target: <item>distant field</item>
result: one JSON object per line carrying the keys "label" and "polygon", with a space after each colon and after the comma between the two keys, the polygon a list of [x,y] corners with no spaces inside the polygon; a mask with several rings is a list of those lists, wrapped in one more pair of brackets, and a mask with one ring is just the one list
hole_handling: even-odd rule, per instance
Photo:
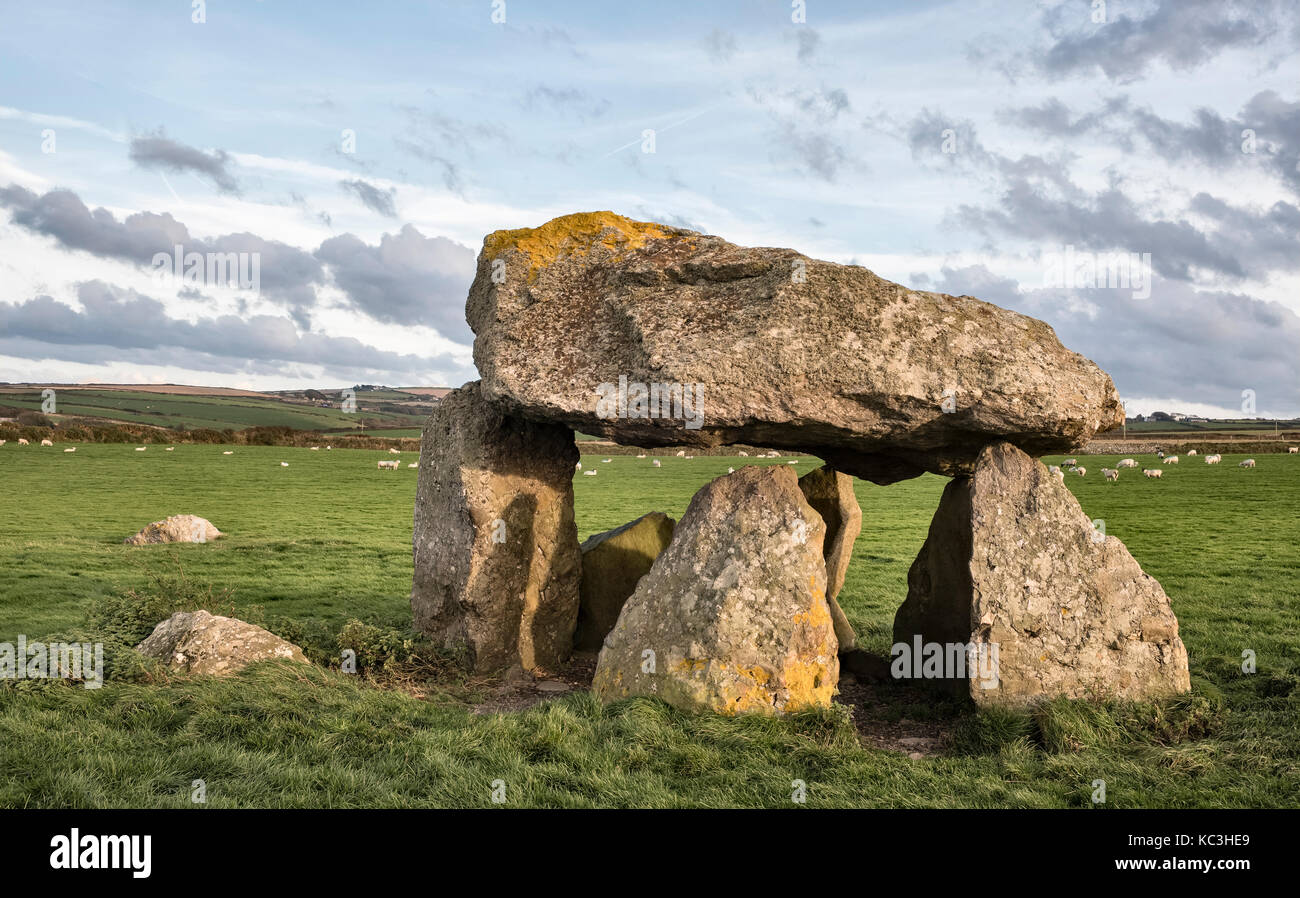
{"label": "distant field", "polygon": [[[735,720],[683,714],[641,699],[603,709],[582,691],[510,716],[471,714],[459,698],[431,684],[424,697],[374,688],[333,670],[301,674],[270,664],[231,681],[179,680],[159,687],[109,683],[104,689],[0,687],[0,806],[184,806],[191,777],[206,777],[212,806],[481,806],[488,803],[487,783],[500,775],[512,783],[512,803],[547,806],[788,806],[791,777],[806,779],[813,806],[1090,806],[1091,780],[1105,777],[1111,806],[1296,806],[1300,801],[1300,458],[1274,455],[1243,471],[1231,455],[1217,468],[1188,460],[1153,482],[1127,471],[1116,484],[1103,483],[1097,469],[1119,458],[1090,456],[1088,477],[1066,477],[1088,515],[1102,520],[1170,594],[1191,658],[1195,694],[1170,706],[1100,709],[1062,702],[1035,716],[972,713],[904,693],[857,712],[902,727],[933,727],[951,735],[942,752],[918,761],[861,744],[852,725],[835,715],[807,714],[786,720]],[[262,606],[268,627],[337,630],[350,618],[399,629],[409,626],[410,544],[416,469],[375,470],[385,452],[244,447],[225,457],[220,446],[181,446],[171,453],[113,445],[81,445],[75,454],[10,444],[0,448],[0,477],[14,503],[0,521],[0,641],[76,630],[92,600],[146,585],[147,572],[179,559],[189,579],[233,589],[236,611]],[[887,654],[893,617],[946,479],[930,475],[886,487],[856,482],[865,518],[841,601],[868,649]],[[574,485],[580,538],[657,509],[679,518],[695,490],[733,465],[787,463],[734,457],[661,458],[662,469],[630,456],[588,455]],[[120,541],[150,521],[183,511],[209,517],[228,536],[207,545],[133,548]],[[1260,672],[1250,677],[1239,670],[1243,649],[1256,651]],[[818,463],[802,457],[800,473]]]}
{"label": "distant field", "polygon": [[[258,426],[276,426],[304,430],[328,430],[356,432],[359,416],[379,426],[402,426],[421,425],[426,415],[371,410],[367,404],[381,400],[380,392],[359,394],[357,413],[346,413],[340,408],[321,407],[306,403],[294,403],[275,397],[250,394],[234,396],[178,395],[118,389],[89,390],[64,388],[56,391],[56,411],[58,415],[89,417],[174,428],[240,429]],[[0,392],[0,404],[35,411],[41,410],[41,393],[28,391]]]}

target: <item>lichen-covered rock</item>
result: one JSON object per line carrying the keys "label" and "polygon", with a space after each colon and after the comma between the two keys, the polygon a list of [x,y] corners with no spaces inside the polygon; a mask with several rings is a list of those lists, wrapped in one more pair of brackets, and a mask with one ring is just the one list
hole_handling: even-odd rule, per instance
{"label": "lichen-covered rock", "polygon": [[1189,690],[1188,658],[1169,600],[1158,582],[1144,572],[1119,540],[1096,529],[1070,491],[1041,464],[1005,442],[983,449],[971,476],[954,479],[946,488],[924,544],[908,575],[909,595],[895,616],[894,637],[897,645],[966,643],[996,662],[992,676],[968,676],[956,685],[981,705],[1022,706],[1050,697],[1148,699]]}
{"label": "lichen-covered rock", "polygon": [[854,543],[861,529],[862,512],[854,491],[851,476],[824,465],[799,478],[799,486],[806,499],[822,518],[828,530],[824,542],[824,554],[827,571],[827,597],[841,652],[848,652],[856,647],[856,634],[836,599],[843,585],[852,554]]}
{"label": "lichen-covered rock", "polygon": [[800,492],[794,472],[788,468],[750,466],[711,482],[696,494],[675,529],[671,544],[661,553],[625,605],[600,654],[592,687],[604,702],[630,696],[654,696],[681,707],[730,714],[750,712],[777,714],[809,706],[829,706],[838,680],[837,642],[825,596],[826,578],[822,549],[825,525]]}
{"label": "lichen-covered rock", "polygon": [[186,514],[170,516],[163,520],[152,522],[134,535],[124,540],[124,544],[141,545],[180,542],[206,543],[223,535],[217,528],[204,518]]}
{"label": "lichen-covered rock", "polygon": [[598,651],[608,633],[616,623],[623,606],[659,555],[671,542],[675,521],[661,512],[652,512],[617,528],[590,536],[580,547],[582,555],[579,616],[573,647],[586,651]]}
{"label": "lichen-covered rock", "polygon": [[930,471],[948,474],[968,472],[982,446],[1003,438],[1036,455],[1079,448],[1096,432],[1120,425],[1124,414],[1111,379],[1093,363],[1063,347],[1048,324],[975,299],[907,289],[861,268],[814,260],[789,249],[747,248],[691,231],[597,212],[563,216],[536,228],[494,232],[485,239],[466,307],[484,396],[523,418],[563,423],[580,431],[639,446],[751,444],[813,453],[845,472],[884,484]]}
{"label": "lichen-covered rock", "polygon": [[580,558],[574,514],[572,479],[578,453],[571,430],[561,425],[533,423],[510,416],[483,400],[477,381],[445,395],[429,418],[423,433],[414,518],[414,574],[411,600],[415,627],[441,644],[466,651],[470,665],[481,673],[521,668],[531,671],[550,671],[560,666],[570,653],[578,606]]}
{"label": "lichen-covered rock", "polygon": [[237,619],[213,615],[205,610],[192,612],[178,612],[157,625],[152,633],[136,648],[144,655],[162,660],[173,670],[195,674],[220,675],[232,674],[257,661],[278,659],[309,663],[301,649],[264,629]]}

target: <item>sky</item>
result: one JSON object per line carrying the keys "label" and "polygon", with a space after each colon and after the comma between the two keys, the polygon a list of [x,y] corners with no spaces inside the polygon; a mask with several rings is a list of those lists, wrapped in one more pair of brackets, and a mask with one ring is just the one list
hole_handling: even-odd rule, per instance
{"label": "sky", "polygon": [[[1131,415],[1161,409],[1228,417],[1300,416],[1300,4],[1285,1],[833,2],[826,0],[733,0],[639,4],[497,0],[285,4],[250,0],[0,1],[0,382],[188,383],[264,390],[375,384],[454,386],[476,378],[463,306],[483,236],[496,229],[535,226],[567,212],[604,210],[865,267],[911,288],[969,295],[1048,321],[1065,343],[1111,373]],[[182,254],[244,254],[246,277],[175,277],[176,246]]]}

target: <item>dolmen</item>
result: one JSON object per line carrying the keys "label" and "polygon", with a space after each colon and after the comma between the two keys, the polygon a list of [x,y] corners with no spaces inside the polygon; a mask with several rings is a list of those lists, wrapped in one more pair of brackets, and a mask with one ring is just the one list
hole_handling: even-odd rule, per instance
{"label": "dolmen", "polygon": [[[979,705],[1025,706],[1055,697],[1149,699],[1188,690],[1187,658],[1168,597],[1116,538],[1097,532],[1072,495],[1036,458],[1078,449],[1096,433],[1120,425],[1124,412],[1111,378],[1091,361],[1064,347],[1048,324],[974,298],[907,289],[860,267],[811,259],[790,249],[739,247],[715,236],[596,211],[564,216],[538,227],[494,232],[485,238],[466,306],[480,378],[443,398],[424,428],[415,513],[412,606],[416,626],[480,673],[553,674],[578,649],[598,652],[593,689],[603,701],[650,695],[688,709],[773,714],[829,704],[838,684],[839,654],[855,649],[857,635],[837,601],[863,515],[852,488],[854,476],[885,485],[931,473],[950,478],[894,620],[892,674],[966,694]],[[575,430],[630,446],[710,449],[740,443],[819,457],[826,464],[799,479],[791,465],[746,465],[700,489],[679,522],[655,512],[579,544],[574,516]]]}

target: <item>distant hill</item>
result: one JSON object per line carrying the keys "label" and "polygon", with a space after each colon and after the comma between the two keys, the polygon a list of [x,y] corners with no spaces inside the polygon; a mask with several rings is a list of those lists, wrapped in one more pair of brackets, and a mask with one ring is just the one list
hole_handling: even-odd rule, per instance
{"label": "distant hill", "polygon": [[46,416],[55,422],[76,418],[94,421],[145,424],[178,429],[239,430],[250,427],[284,427],[328,433],[383,433],[394,436],[415,436],[447,388],[379,389],[356,390],[354,396],[346,396],[340,388],[266,392],[176,384],[0,384],[0,418],[42,411],[42,390],[55,390],[55,412]]}

